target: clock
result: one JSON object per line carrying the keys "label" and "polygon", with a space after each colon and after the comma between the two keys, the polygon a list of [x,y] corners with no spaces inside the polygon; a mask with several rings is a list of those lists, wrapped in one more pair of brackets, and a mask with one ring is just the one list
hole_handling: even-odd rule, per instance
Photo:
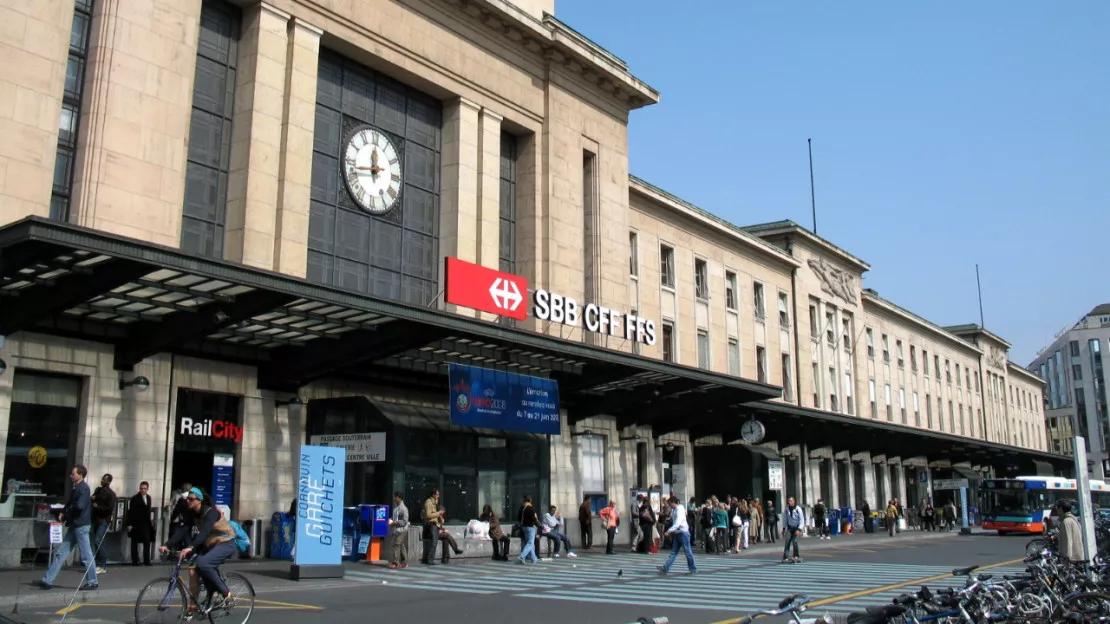
{"label": "clock", "polygon": [[742,425],[741,432],[742,439],[749,444],[758,444],[762,442],[765,436],[765,428],[761,422],[753,419],[746,422]]}
{"label": "clock", "polygon": [[349,192],[354,202],[362,209],[370,214],[379,215],[391,211],[400,196],[402,177],[400,158],[396,146],[387,135],[373,128],[366,126],[355,131],[348,139],[341,163],[341,170]]}

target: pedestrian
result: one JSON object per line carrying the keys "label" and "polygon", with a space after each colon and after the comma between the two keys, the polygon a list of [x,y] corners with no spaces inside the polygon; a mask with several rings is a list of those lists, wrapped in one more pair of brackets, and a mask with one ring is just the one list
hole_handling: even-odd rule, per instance
{"label": "pedestrian", "polygon": [[717,552],[714,537],[715,526],[714,509],[712,498],[706,500],[705,504],[701,508],[699,514],[699,521],[702,529],[705,545],[705,553],[710,554]]}
{"label": "pedestrian", "polygon": [[139,548],[142,547],[143,559],[143,565],[150,566],[154,531],[151,499],[148,493],[149,489],[149,483],[143,480],[139,486],[139,490],[130,500],[126,516],[127,534],[131,544],[131,562],[133,566],[139,566]]}
{"label": "pedestrian", "polygon": [[588,494],[584,496],[578,511],[578,517],[582,542],[582,547],[585,551],[591,548],[593,539],[592,532],[592,510],[590,497]]}
{"label": "pedestrian", "polygon": [[407,507],[400,492],[395,492],[393,496],[394,506],[389,523],[391,530],[392,542],[391,555],[389,563],[389,568],[406,568],[408,559],[408,543],[410,519]]}
{"label": "pedestrian", "polygon": [[776,543],[779,538],[779,527],[780,518],[773,501],[768,500],[766,506],[764,517],[765,530],[767,542]]}
{"label": "pedestrian", "polygon": [[[188,505],[185,499],[187,492],[191,490],[193,486],[190,482],[183,482],[181,489],[172,494],[169,507],[170,519],[169,534],[173,534],[186,522],[189,511]],[[291,514],[295,519],[296,515],[295,510]],[[294,506],[296,502],[294,499]]]}
{"label": "pedestrian", "polygon": [[[439,521],[443,513],[439,510],[438,503],[441,494],[438,489],[433,489],[424,503],[422,513],[423,528],[422,533],[423,549],[421,563],[427,565],[434,565],[435,550],[439,542]],[[444,554],[447,554],[445,549]]]}
{"label": "pedestrian", "polygon": [[524,500],[524,504],[521,511],[520,522],[523,532],[522,549],[517,563],[524,564],[529,558],[533,564],[541,561],[536,552],[535,546],[537,530],[540,524],[538,516],[534,507],[530,496],[526,496]]}
{"label": "pedestrian", "polygon": [[489,535],[493,543],[493,552],[492,559],[496,561],[508,561],[508,557],[510,548],[510,539],[504,532],[498,514],[493,510],[491,505],[486,504],[480,517],[481,521],[489,523]]}
{"label": "pedestrian", "polygon": [[886,509],[886,514],[888,533],[890,537],[894,536],[896,532],[897,520],[898,512],[893,499],[888,502]]}
{"label": "pedestrian", "polygon": [[56,553],[53,561],[39,584],[42,589],[51,589],[58,574],[75,546],[79,549],[82,561],[86,567],[85,577],[87,581],[81,585],[81,590],[95,590],[99,587],[95,564],[95,556],[90,544],[91,506],[91,494],[86,482],[87,470],[85,466],[78,464],[72,468],[70,476],[73,486],[69,499],[58,518],[59,521],[64,521],[68,530]]}
{"label": "pedestrian", "polygon": [[1055,511],[1060,517],[1059,524],[1060,528],[1058,539],[1058,555],[1071,562],[1080,562],[1085,560],[1082,546],[1081,525],[1072,512],[1071,502],[1065,500],[1059,500],[1055,506]]}
{"label": "pedestrian", "polygon": [[606,554],[611,555],[615,554],[614,549],[614,543],[620,522],[619,513],[615,506],[615,502],[609,499],[607,507],[603,508],[599,514],[602,520],[607,535]]}
{"label": "pedestrian", "polygon": [[636,552],[639,546],[642,542],[644,538],[644,528],[643,523],[639,519],[642,514],[644,503],[646,496],[642,493],[637,495],[634,502],[632,503],[629,516],[635,530],[633,541],[631,547],[631,552]]}
{"label": "pedestrian", "polygon": [[639,552],[645,554],[650,554],[654,540],[654,526],[657,520],[649,498],[645,496],[642,497],[640,506],[637,511],[638,515],[637,519],[638,529],[637,536],[640,541],[633,548],[634,552]]}
{"label": "pedestrian", "polygon": [[460,549],[457,542],[454,537],[445,526],[446,509],[441,504],[437,508],[439,515],[436,529],[438,540],[442,545],[440,563],[449,565],[452,551],[456,555],[461,555],[464,551]]}
{"label": "pedestrian", "polygon": [[763,509],[757,500],[749,496],[748,500],[749,508],[751,512],[751,524],[749,532],[754,542],[760,544],[763,540]]}
{"label": "pedestrian", "polygon": [[[785,538],[782,563],[802,563],[799,551],[799,541],[802,529],[805,525],[805,519],[801,507],[797,505],[795,498],[791,496],[787,500],[787,506],[783,513],[783,523]],[[792,547],[793,557],[789,556]]]}
{"label": "pedestrian", "polygon": [[868,502],[864,501],[861,507],[861,514],[864,524],[864,533],[869,534],[874,532],[874,522],[871,515],[871,508]]}
{"label": "pedestrian", "polygon": [[831,539],[828,534],[828,524],[826,518],[826,508],[823,502],[823,499],[819,497],[817,502],[813,509],[813,516],[817,531],[818,539],[822,540],[827,539]]}
{"label": "pedestrian", "polygon": [[110,474],[104,474],[99,485],[91,496],[92,506],[92,511],[91,515],[95,533],[93,544],[98,574],[104,574],[106,570],[106,553],[102,547],[105,538],[110,527],[113,516],[115,512],[117,496],[110,486],[114,477]]}
{"label": "pedestrian", "polygon": [[658,568],[661,574],[667,574],[676,559],[680,549],[685,553],[689,574],[696,574],[697,569],[690,541],[690,530],[687,520],[685,510],[677,497],[671,496],[667,502],[672,511],[672,525],[665,533],[671,537],[672,551],[666,563]]}

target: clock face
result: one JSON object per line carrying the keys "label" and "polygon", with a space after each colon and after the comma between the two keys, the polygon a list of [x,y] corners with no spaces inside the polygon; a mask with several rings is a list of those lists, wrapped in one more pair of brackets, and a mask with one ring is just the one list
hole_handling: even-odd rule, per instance
{"label": "clock face", "polygon": [[400,158],[396,147],[387,135],[369,127],[365,127],[353,133],[347,143],[341,165],[346,184],[352,198],[360,208],[372,214],[384,214],[392,209],[400,196],[402,177]]}
{"label": "clock face", "polygon": [[759,421],[753,420],[749,420],[742,425],[741,434],[744,441],[754,445],[762,442],[765,432],[763,425]]}

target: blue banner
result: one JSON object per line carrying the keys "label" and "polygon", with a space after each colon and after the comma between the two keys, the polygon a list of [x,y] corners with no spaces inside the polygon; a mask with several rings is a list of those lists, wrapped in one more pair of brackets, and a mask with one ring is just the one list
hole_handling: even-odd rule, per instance
{"label": "blue banner", "polygon": [[300,449],[295,561],[296,565],[340,565],[342,560],[344,483],[346,464],[346,452],[345,448],[302,445]]}
{"label": "blue banner", "polygon": [[558,384],[552,380],[457,364],[449,364],[449,377],[451,420],[453,424],[480,428],[548,434],[560,434],[560,408]]}

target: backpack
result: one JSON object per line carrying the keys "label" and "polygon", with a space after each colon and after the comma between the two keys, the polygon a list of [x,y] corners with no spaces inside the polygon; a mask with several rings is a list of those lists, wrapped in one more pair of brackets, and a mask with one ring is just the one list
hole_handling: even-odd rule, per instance
{"label": "backpack", "polygon": [[228,523],[234,534],[233,540],[240,553],[246,553],[251,548],[251,542],[249,536],[238,522],[229,519]]}

